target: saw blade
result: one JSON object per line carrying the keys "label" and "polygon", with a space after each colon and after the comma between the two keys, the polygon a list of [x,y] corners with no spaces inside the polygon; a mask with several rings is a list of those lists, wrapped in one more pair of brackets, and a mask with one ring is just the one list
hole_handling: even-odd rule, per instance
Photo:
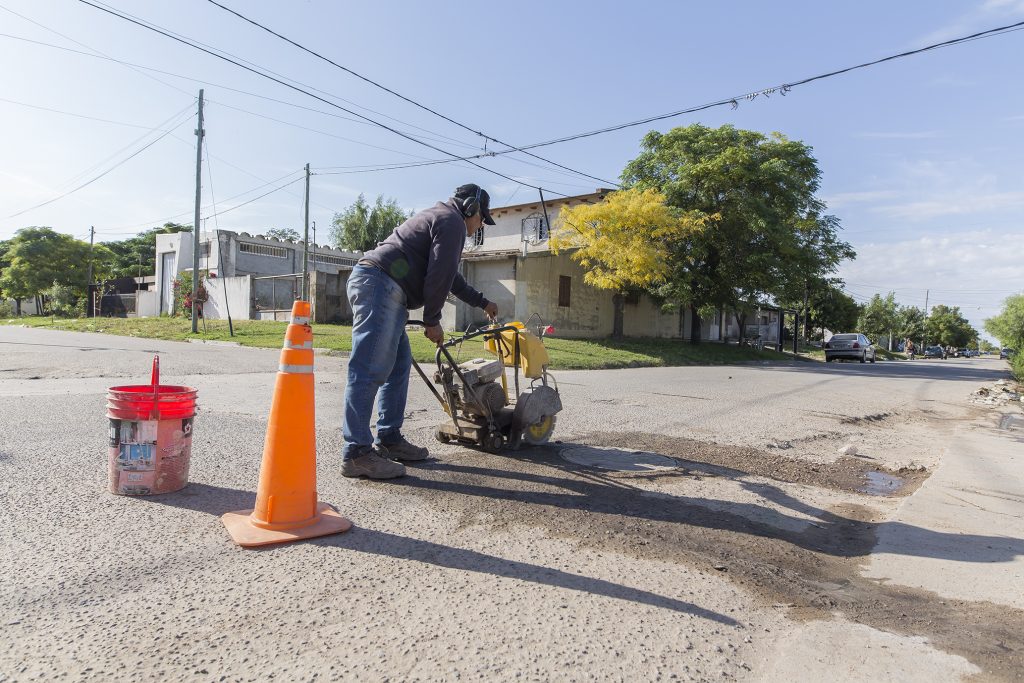
{"label": "saw blade", "polygon": [[525,428],[523,432],[523,440],[532,445],[541,445],[547,442],[553,432],[556,421],[556,416],[552,415],[544,415],[539,420]]}

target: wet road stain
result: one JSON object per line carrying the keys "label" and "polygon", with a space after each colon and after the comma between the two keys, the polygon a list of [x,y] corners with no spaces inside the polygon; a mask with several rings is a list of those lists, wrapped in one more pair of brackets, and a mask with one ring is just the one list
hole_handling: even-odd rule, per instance
{"label": "wet road stain", "polygon": [[[996,680],[1015,680],[1024,669],[1024,611],[990,603],[944,599],[929,591],[892,585],[859,576],[875,545],[880,527],[892,522],[878,521],[879,512],[865,504],[849,503],[821,508],[795,497],[773,481],[792,481],[857,493],[865,482],[865,462],[852,458],[814,467],[767,452],[655,435],[602,435],[499,455],[464,451],[462,457],[426,461],[394,484],[461,515],[462,526],[502,531],[529,525],[576,546],[640,558],[673,562],[720,574],[758,596],[766,606],[787,605],[790,619],[831,619],[834,613],[877,629],[928,638],[935,647],[967,658]],[[577,465],[559,457],[559,449],[577,445],[623,446],[680,460],[681,469],[669,472],[613,472]],[[656,493],[641,488],[647,481],[671,478],[683,481],[687,478],[726,477],[755,490],[767,503],[709,501],[698,495]],[[1009,561],[1018,551],[1014,546],[977,562]],[[926,554],[928,544],[904,551]],[[769,479],[751,483],[751,476]]]}

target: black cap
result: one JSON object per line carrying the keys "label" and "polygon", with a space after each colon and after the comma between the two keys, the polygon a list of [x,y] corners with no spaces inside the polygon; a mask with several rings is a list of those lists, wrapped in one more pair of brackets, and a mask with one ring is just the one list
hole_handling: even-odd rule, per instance
{"label": "black cap", "polygon": [[476,184],[471,183],[460,186],[456,189],[454,195],[456,199],[462,200],[476,197],[479,192],[480,200],[480,210],[485,224],[492,225],[496,225],[490,213],[489,206],[490,198],[488,193]]}

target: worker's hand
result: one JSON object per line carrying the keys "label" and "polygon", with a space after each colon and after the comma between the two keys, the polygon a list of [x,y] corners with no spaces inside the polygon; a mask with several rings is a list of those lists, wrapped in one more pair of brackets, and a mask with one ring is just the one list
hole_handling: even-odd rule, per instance
{"label": "worker's hand", "polygon": [[488,317],[493,323],[497,318],[498,308],[496,302],[489,302],[487,306],[484,309],[484,310]]}
{"label": "worker's hand", "polygon": [[425,326],[424,333],[425,337],[436,344],[441,345],[444,339],[444,335],[443,328],[439,325],[435,325],[431,326]]}

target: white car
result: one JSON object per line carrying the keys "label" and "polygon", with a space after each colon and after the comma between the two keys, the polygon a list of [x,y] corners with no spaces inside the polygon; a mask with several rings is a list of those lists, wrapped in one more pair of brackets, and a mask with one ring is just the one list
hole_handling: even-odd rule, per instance
{"label": "white car", "polygon": [[874,363],[876,359],[875,347],[865,335],[858,333],[846,333],[842,334],[834,334],[824,345],[826,363],[838,359],[858,360],[862,363],[869,362]]}

